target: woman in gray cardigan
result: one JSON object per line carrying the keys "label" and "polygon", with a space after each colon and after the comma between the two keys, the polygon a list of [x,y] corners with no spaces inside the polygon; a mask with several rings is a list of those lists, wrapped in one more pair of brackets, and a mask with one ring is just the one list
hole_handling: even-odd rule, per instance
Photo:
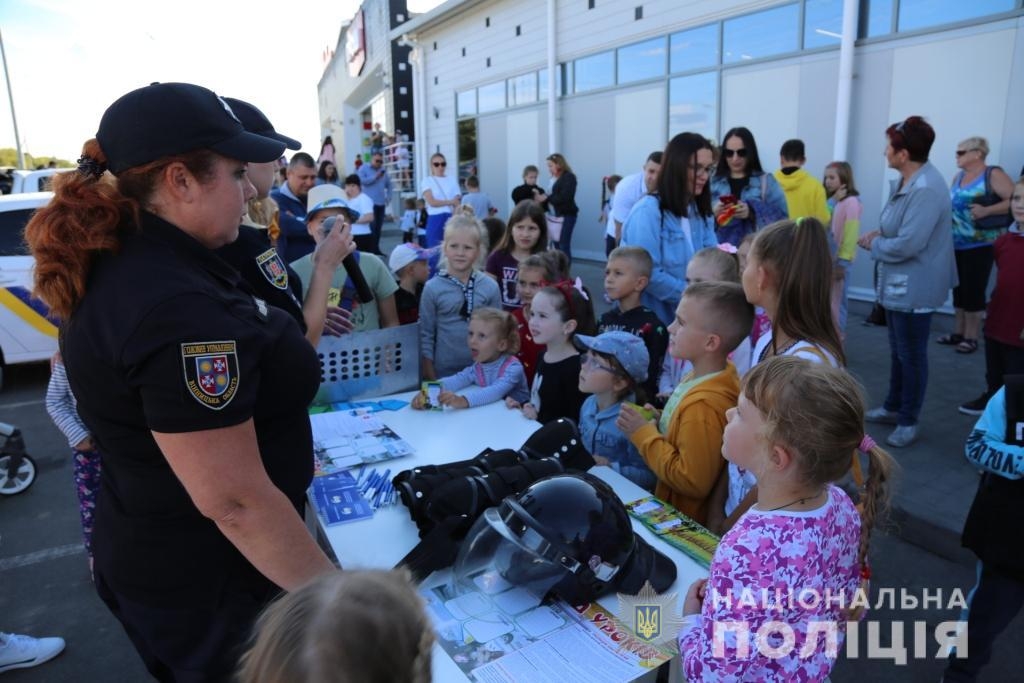
{"label": "woman in gray cardigan", "polygon": [[936,135],[933,129],[922,117],[913,116],[886,129],[888,143],[885,153],[888,165],[901,174],[880,216],[879,229],[865,234],[857,241],[878,262],[877,295],[887,314],[891,362],[889,390],[883,405],[866,412],[867,421],[897,425],[885,442],[894,448],[907,446],[917,439],[917,425],[928,377],[927,346],[932,314],[946,300],[949,291],[957,282],[951,230],[951,213],[946,181],[927,158]]}

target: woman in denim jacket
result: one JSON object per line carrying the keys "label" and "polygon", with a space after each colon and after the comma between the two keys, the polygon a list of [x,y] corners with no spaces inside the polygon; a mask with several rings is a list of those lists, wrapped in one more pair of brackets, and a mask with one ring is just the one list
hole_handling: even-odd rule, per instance
{"label": "woman in denim jacket", "polygon": [[702,248],[717,245],[711,209],[711,194],[708,181],[713,169],[713,154],[710,144],[704,137],[694,133],[681,133],[672,138],[665,150],[655,192],[643,197],[634,206],[623,227],[621,245],[642,247],[650,253],[653,261],[653,270],[648,284],[642,295],[641,302],[655,312],[667,326],[675,317],[675,310],[686,284],[686,268],[692,256]]}
{"label": "woman in denim jacket", "polygon": [[[784,192],[773,176],[763,171],[754,138],[751,132],[745,127],[736,127],[728,131],[724,137],[716,171],[711,183],[712,205],[714,215],[718,224],[718,242],[730,243],[738,247],[744,237],[771,223],[788,218],[788,210]],[[734,201],[722,201],[723,197],[731,197]]]}
{"label": "woman in denim jacket", "polygon": [[886,131],[888,142],[885,152],[888,165],[901,174],[880,216],[879,229],[864,234],[857,243],[869,251],[878,264],[877,295],[887,314],[891,364],[889,391],[883,405],[866,412],[867,421],[897,425],[886,441],[890,446],[904,447],[916,440],[918,419],[928,378],[927,345],[932,314],[946,299],[951,288],[957,284],[951,225],[951,211],[946,180],[927,159],[936,135],[933,128],[920,116],[913,116],[900,123],[891,125]]}

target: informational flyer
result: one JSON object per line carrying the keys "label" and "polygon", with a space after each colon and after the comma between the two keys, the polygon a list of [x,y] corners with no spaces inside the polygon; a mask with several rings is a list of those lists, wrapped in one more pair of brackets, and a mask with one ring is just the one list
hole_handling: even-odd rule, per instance
{"label": "informational flyer", "polygon": [[678,654],[673,638],[668,644],[652,645],[644,642],[610,612],[596,603],[574,606],[559,601],[542,605],[537,596],[498,577],[491,576],[475,582],[479,590],[456,594],[448,584],[421,590],[441,646],[471,681],[498,683],[529,681],[533,683],[564,683],[583,680],[599,683],[631,681],[651,671]]}
{"label": "informational flyer", "polygon": [[314,444],[315,476],[325,476],[363,464],[384,461],[413,454],[413,448],[374,414],[363,410],[323,412],[310,416]]}
{"label": "informational flyer", "polygon": [[652,496],[629,502],[626,506],[630,514],[661,539],[690,556],[704,567],[708,568],[720,539],[714,534],[667,503]]}
{"label": "informational flyer", "polygon": [[317,513],[325,525],[329,526],[373,517],[373,510],[370,504],[363,496],[356,480],[348,471],[314,478],[309,490]]}

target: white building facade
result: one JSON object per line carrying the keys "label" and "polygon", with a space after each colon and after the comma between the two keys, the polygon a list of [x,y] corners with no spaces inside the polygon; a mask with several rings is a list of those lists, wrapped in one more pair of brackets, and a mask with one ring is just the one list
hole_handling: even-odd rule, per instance
{"label": "white building facade", "polygon": [[[462,0],[452,0],[393,29],[391,39],[413,45],[414,110],[418,120],[416,177],[426,174],[425,158],[436,150],[448,156],[450,173],[476,171],[482,187],[506,215],[525,164],[537,164],[546,183],[545,157],[554,151],[564,154],[578,177],[579,220],[574,235],[574,255],[603,260],[603,226],[598,223],[603,176],[637,172],[650,151],[662,149],[670,137],[686,130],[715,139],[731,127],[745,125],[754,133],[765,170],[775,170],[782,141],[796,136],[806,142],[809,172],[820,177],[827,163],[838,158],[851,162],[864,204],[863,230],[873,230],[895,173],[887,169],[883,155],[885,127],[914,114],[924,115],[938,132],[931,159],[948,180],[956,172],[954,151],[959,140],[977,134],[989,139],[989,163],[1003,166],[1013,178],[1024,164],[1024,17],[1020,0]],[[853,272],[854,293],[871,296],[871,261],[861,255]],[[844,13],[855,29],[856,40],[843,49]],[[840,77],[841,53],[850,65]]]}

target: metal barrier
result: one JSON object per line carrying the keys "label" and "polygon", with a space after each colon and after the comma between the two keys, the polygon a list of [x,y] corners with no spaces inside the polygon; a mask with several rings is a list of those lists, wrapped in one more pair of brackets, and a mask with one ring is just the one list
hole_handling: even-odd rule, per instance
{"label": "metal barrier", "polygon": [[313,404],[323,404],[361,399],[416,389],[420,381],[419,323],[349,334],[338,337],[323,336],[317,347],[321,368],[321,383]]}

